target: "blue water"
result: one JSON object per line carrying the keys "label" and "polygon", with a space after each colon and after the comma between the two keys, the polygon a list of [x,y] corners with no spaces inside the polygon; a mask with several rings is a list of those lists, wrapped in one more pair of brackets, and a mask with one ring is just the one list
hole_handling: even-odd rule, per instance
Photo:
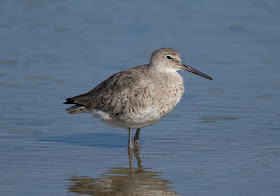
{"label": "blue water", "polygon": [[[1,94],[0,133],[0,195],[106,195],[168,195],[181,195],[276,196],[280,195],[280,103],[280,36],[280,2],[275,0],[199,1],[140,1],[136,2],[53,0],[0,0],[0,90]],[[187,89],[181,101],[172,113],[154,125],[143,129],[140,136],[141,146],[140,154],[129,156],[127,149],[127,131],[110,127],[87,114],[70,115],[65,112],[66,106],[62,104],[65,98],[86,92],[114,73],[133,66],[148,63],[151,52],[161,47],[171,47],[178,50],[184,62],[211,76],[214,80],[210,81],[189,73],[182,72]]]}

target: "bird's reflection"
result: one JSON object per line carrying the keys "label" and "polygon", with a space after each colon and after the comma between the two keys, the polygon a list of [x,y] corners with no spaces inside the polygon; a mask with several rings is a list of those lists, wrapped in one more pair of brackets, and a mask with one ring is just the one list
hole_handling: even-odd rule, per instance
{"label": "bird's reflection", "polygon": [[[162,179],[159,172],[151,171],[151,168],[143,168],[141,164],[141,160],[139,155],[139,151],[135,150],[128,150],[129,158],[129,167],[118,167],[110,168],[110,170],[102,174],[100,178],[91,178],[87,176],[80,176],[72,177],[68,180],[73,183],[68,187],[69,192],[73,192],[79,194],[102,196],[151,196],[178,196],[175,192],[166,189],[174,188],[168,185],[172,183],[167,180]],[[133,153],[137,160],[137,167],[132,167],[132,159]]]}

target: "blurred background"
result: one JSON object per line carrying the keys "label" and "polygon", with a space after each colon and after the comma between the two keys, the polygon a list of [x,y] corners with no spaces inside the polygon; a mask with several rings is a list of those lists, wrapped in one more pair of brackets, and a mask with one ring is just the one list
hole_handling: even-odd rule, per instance
{"label": "blurred background", "polygon": [[[0,133],[0,195],[187,195],[255,195],[275,196],[280,194],[279,180],[280,163],[280,65],[280,1],[250,0],[223,1],[219,0],[182,1],[178,0],[131,1],[49,0],[0,0],[0,90],[1,94]],[[186,87],[186,91],[181,101],[172,113],[156,124],[141,130],[141,151],[130,157],[127,151],[127,130],[109,127],[90,115],[68,115],[65,110],[66,106],[62,104],[66,98],[87,92],[114,73],[137,65],[149,63],[151,52],[162,47],[170,47],[178,50],[184,62],[214,78],[213,82],[192,74],[181,71]]]}

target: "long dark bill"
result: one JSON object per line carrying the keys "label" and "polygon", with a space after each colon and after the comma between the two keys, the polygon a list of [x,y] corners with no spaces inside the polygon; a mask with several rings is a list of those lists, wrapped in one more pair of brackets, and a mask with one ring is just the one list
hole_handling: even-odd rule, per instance
{"label": "long dark bill", "polygon": [[187,71],[188,71],[195,74],[210,80],[213,80],[212,77],[209,76],[201,72],[186,64],[182,63],[181,65],[181,69]]}

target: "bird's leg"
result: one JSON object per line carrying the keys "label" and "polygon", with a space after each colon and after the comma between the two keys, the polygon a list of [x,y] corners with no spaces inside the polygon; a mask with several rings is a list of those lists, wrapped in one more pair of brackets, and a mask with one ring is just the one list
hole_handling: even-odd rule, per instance
{"label": "bird's leg", "polygon": [[132,169],[132,159],[133,149],[128,148],[129,164],[129,168]]}
{"label": "bird's leg", "polygon": [[131,139],[131,129],[130,127],[128,131],[129,131],[128,145],[128,149],[133,149],[133,147]]}
{"label": "bird's leg", "polygon": [[140,143],[139,138],[140,132],[140,128],[138,128],[134,137],[135,149],[138,150],[140,149]]}
{"label": "bird's leg", "polygon": [[136,149],[135,148],[134,153],[135,157],[137,161],[138,169],[142,169],[143,168],[141,164],[140,151]]}
{"label": "bird's leg", "polygon": [[140,151],[137,149],[128,149],[129,163],[129,165],[130,171],[133,167],[133,163],[132,165],[133,160],[132,159],[132,155],[134,154],[137,161],[137,163],[139,171],[142,171],[143,166],[141,164]]}

